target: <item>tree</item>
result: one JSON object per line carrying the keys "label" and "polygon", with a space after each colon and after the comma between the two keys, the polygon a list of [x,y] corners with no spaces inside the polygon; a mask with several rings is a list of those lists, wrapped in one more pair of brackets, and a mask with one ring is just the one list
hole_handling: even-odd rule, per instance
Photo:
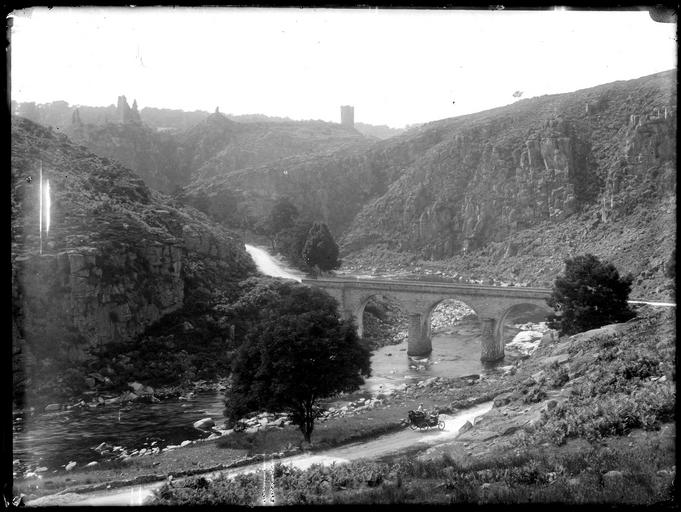
{"label": "tree", "polygon": [[627,303],[633,278],[630,274],[622,278],[612,263],[602,262],[594,255],[587,254],[565,260],[565,272],[555,280],[552,293],[547,302],[549,306],[559,311],[559,315],[550,315],[549,320],[549,327],[558,329],[562,334],[569,335],[600,327],[607,324],[626,321],[636,316]]}
{"label": "tree", "polygon": [[286,197],[282,197],[276,201],[272,208],[268,217],[268,223],[272,232],[276,234],[285,229],[292,227],[299,213],[295,205]]}
{"label": "tree", "polygon": [[283,230],[293,227],[295,220],[298,216],[299,212],[293,203],[286,197],[280,197],[275,203],[266,219],[260,224],[260,230],[269,237],[273,249],[274,249],[277,236]]}
{"label": "tree", "polygon": [[341,263],[338,257],[339,249],[325,223],[315,222],[309,231],[307,239],[303,248],[303,258],[307,265],[311,267],[315,267],[323,271],[327,271],[339,267]]}
{"label": "tree", "polygon": [[303,258],[303,251],[308,234],[312,226],[312,222],[308,220],[304,220],[298,219],[291,228],[284,229],[278,234],[275,249],[279,252],[293,265],[304,271],[310,270]]}
{"label": "tree", "polygon": [[352,321],[338,319],[337,302],[324,291],[295,283],[282,282],[273,287],[254,288],[250,293],[260,317],[253,322],[236,354],[232,369],[232,383],[226,399],[225,415],[233,421],[246,413],[265,410],[288,412],[293,423],[298,425],[306,441],[310,441],[315,419],[323,412],[318,401],[337,393],[356,390],[370,374],[370,352],[359,340]]}

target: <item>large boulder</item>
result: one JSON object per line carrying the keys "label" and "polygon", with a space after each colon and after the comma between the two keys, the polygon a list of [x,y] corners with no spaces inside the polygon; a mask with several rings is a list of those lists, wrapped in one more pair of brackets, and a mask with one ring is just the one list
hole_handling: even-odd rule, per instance
{"label": "large boulder", "polygon": [[213,427],[215,426],[215,422],[209,417],[208,417],[197,421],[193,423],[193,427],[200,430],[209,430]]}

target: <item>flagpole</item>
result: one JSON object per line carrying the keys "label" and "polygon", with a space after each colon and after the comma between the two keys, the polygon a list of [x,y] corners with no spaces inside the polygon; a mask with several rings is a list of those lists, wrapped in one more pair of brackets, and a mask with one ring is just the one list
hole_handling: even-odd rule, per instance
{"label": "flagpole", "polygon": [[43,207],[43,181],[42,176],[43,172],[42,165],[42,160],[40,160],[40,181],[39,190],[40,194],[39,205],[39,227],[40,249],[40,253],[42,256],[42,229]]}

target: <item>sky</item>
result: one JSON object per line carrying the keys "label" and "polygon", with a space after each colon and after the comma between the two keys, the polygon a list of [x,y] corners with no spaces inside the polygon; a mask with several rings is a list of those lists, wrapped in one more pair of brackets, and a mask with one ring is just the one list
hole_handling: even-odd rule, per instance
{"label": "sky", "polygon": [[647,11],[574,11],[559,8],[545,11],[475,10],[304,9],[127,7],[109,8],[62,7],[25,9],[11,13],[11,99],[41,103],[63,100],[73,105],[105,106],[115,104],[119,94],[143,107],[171,108],[237,114],[261,113],[272,116],[340,122],[340,105],[354,105],[355,121],[397,128],[485,110],[518,101],[513,92],[521,90],[523,98],[573,91],[618,80],[637,78],[676,67],[676,24],[654,22]]}

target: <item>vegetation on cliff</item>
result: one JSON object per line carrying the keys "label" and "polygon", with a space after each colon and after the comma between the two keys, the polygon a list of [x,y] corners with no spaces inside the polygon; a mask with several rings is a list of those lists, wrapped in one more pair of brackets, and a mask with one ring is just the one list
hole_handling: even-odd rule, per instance
{"label": "vegetation on cliff", "polygon": [[[62,399],[78,385],[78,376],[67,377],[83,366],[92,348],[133,339],[153,323],[195,301],[229,289],[231,284],[255,272],[255,267],[240,239],[193,208],[186,207],[150,189],[130,170],[72,144],[65,136],[16,116],[12,121],[12,166],[11,189],[13,345],[16,380],[15,397],[18,401],[26,390],[30,406],[55,397]],[[51,183],[51,224],[49,232],[43,231],[43,252],[39,252],[39,174],[42,165],[44,179]]]}

